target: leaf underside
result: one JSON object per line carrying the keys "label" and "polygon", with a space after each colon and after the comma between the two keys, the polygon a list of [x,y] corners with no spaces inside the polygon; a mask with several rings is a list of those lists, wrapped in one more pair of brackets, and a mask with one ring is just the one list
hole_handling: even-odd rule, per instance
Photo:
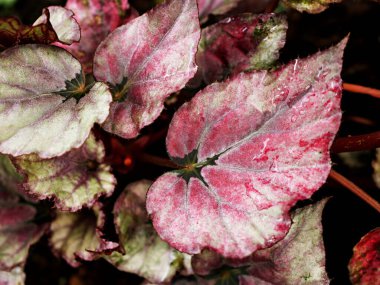
{"label": "leaf underside", "polygon": [[147,209],[160,236],[171,245],[181,251],[191,254],[198,253],[204,248],[210,248],[227,257],[242,258],[261,248],[268,247],[284,237],[290,226],[288,211],[297,201],[308,198],[323,184],[330,170],[329,148],[340,124],[341,70],[343,51],[346,40],[338,45],[304,59],[296,60],[271,73],[265,71],[240,74],[222,83],[214,83],[198,93],[190,102],[183,105],[175,114],[169,128],[166,144],[169,155],[175,161],[184,160],[196,151],[197,157],[189,164],[181,164],[182,172],[198,173],[187,178],[177,171],[164,174],[151,186],[147,199]]}

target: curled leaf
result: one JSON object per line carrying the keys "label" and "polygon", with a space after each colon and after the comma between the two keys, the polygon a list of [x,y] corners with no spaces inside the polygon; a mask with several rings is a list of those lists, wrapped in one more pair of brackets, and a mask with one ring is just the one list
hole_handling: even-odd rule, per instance
{"label": "curled leaf", "polygon": [[348,267],[350,275],[350,279],[353,285],[369,285],[376,284],[380,279],[380,228],[375,228],[375,229],[366,234],[355,246],[353,250],[353,255],[349,263]]}
{"label": "curled leaf", "polygon": [[73,148],[81,146],[89,134],[94,123],[102,123],[108,115],[110,102],[112,98],[107,86],[103,83],[98,82],[90,86],[86,86],[80,63],[70,54],[64,50],[54,46],[36,45],[24,45],[5,50],[0,56],[0,152],[17,156],[25,154],[35,153],[43,158],[49,158],[61,155]]}
{"label": "curled leaf", "polygon": [[[10,191],[11,192],[17,193],[18,191],[19,185],[22,181],[23,180],[22,176],[18,173],[11,161],[9,157],[5,155],[0,155],[0,188],[6,189]],[[4,198],[0,194],[0,199]]]}
{"label": "curled leaf", "polygon": [[37,19],[33,25],[36,26],[50,23],[57,36],[58,41],[64,44],[71,44],[79,41],[81,36],[79,24],[77,22],[74,18],[74,13],[69,10],[59,6],[51,6],[44,9],[42,15]]}
{"label": "curled leaf", "polygon": [[[22,204],[18,202],[18,197],[13,194],[2,189],[0,189],[0,271],[4,271],[12,273],[12,269],[19,267],[20,269],[24,266],[30,246],[38,241],[44,232],[45,230],[45,226],[40,226],[33,223],[31,221],[36,214],[36,209],[29,205]],[[6,274],[7,278],[11,278],[10,274]],[[3,279],[5,273],[1,273]]]}
{"label": "curled leaf", "polygon": [[110,0],[106,1],[100,0],[90,0],[86,1],[78,0],[68,0],[66,3],[65,8],[74,12],[74,17],[78,22],[81,28],[81,39],[79,43],[75,43],[69,46],[60,45],[72,54],[81,62],[86,73],[91,73],[94,53],[101,41],[105,39],[107,35],[119,26],[131,20],[136,17],[136,13],[130,7],[127,0],[117,1],[119,0]]}
{"label": "curled leaf", "polygon": [[196,73],[195,56],[200,35],[200,30],[196,2],[195,0],[170,0],[165,3],[125,25],[117,29],[102,42],[96,52],[94,62],[94,74],[97,80],[110,83],[114,101],[111,105],[110,115],[103,126],[105,130],[125,138],[131,138],[137,136],[141,128],[153,122],[160,114],[164,106],[164,100],[172,93],[181,89],[192,76]]}
{"label": "curled leaf", "polygon": [[325,182],[330,170],[329,148],[340,124],[341,72],[343,51],[346,40],[338,45],[304,59],[296,60],[271,73],[265,71],[240,74],[222,83],[214,83],[198,93],[190,102],[185,104],[176,112],[170,125],[166,142],[168,154],[182,169],[161,175],[151,187],[147,199],[147,209],[160,236],[172,246],[181,251],[191,254],[199,253],[203,248],[210,248],[227,257],[242,258],[259,249],[269,247],[284,237],[290,226],[288,211],[297,201],[308,198]]}
{"label": "curled leaf", "polygon": [[203,30],[196,58],[197,63],[199,66],[197,75],[201,77],[207,84],[215,81],[219,81],[243,71],[258,69],[267,69],[273,66],[279,56],[279,50],[284,47],[287,27],[287,23],[284,17],[273,14],[264,14],[259,16],[247,14],[235,17],[230,17],[218,23],[208,27]]}
{"label": "curled leaf", "polygon": [[313,13],[313,14],[322,12],[323,11],[328,8],[329,4],[341,2],[343,0],[282,0],[283,3],[288,6],[301,12]]}
{"label": "curled leaf", "polygon": [[74,213],[58,212],[57,216],[50,226],[51,234],[49,241],[54,253],[58,256],[62,256],[71,266],[76,267],[80,265],[80,260],[90,261],[99,257],[101,252],[102,253],[115,250],[119,245],[114,242],[103,239],[101,230],[104,225],[104,219],[102,210],[98,204],[91,210]]}
{"label": "curled leaf", "polygon": [[91,134],[80,148],[72,150],[62,156],[49,159],[42,159],[33,154],[22,156],[12,159],[18,168],[26,177],[26,181],[23,185],[26,191],[32,196],[36,196],[40,199],[53,198],[58,209],[63,210],[76,211],[85,206],[90,208],[101,195],[109,196],[113,192],[116,182],[116,180],[110,172],[110,166],[103,163],[105,152],[104,147],[101,141],[96,141],[95,137]]}
{"label": "curled leaf", "polygon": [[124,248],[125,254],[114,252],[109,256],[104,257],[113,264],[120,270],[137,274],[145,278],[154,283],[169,282],[174,275],[177,269],[181,268],[182,255],[173,249],[166,243],[160,239],[149,222],[145,207],[145,200],[146,194],[151,182],[146,180],[141,180],[128,185],[124,191],[119,197],[114,206],[114,220],[121,244]]}

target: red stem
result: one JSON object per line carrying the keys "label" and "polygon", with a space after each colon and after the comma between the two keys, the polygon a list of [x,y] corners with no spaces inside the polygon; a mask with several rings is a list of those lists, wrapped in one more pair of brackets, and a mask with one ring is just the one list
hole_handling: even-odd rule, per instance
{"label": "red stem", "polygon": [[342,175],[337,172],[333,170],[332,169],[329,176],[336,181],[345,187],[364,201],[371,206],[380,213],[380,204],[363,190],[355,184]]}
{"label": "red stem", "polygon": [[337,138],[333,143],[331,150],[333,153],[348,152],[374,149],[378,147],[380,147],[380,131],[379,131],[372,133],[363,135],[351,136],[349,137]]}
{"label": "red stem", "polygon": [[380,98],[380,90],[363,86],[354,84],[347,83],[343,83],[343,89],[350,92],[365,94],[370,95],[376,98]]}

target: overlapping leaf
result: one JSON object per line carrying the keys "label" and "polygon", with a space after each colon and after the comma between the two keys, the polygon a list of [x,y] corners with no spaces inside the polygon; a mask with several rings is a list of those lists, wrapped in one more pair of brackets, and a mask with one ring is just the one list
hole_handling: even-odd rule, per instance
{"label": "overlapping leaf", "polygon": [[62,156],[49,159],[42,159],[33,154],[21,156],[13,160],[17,167],[27,178],[23,185],[26,191],[31,195],[36,196],[40,199],[53,198],[58,209],[63,210],[77,211],[84,206],[91,207],[99,196],[103,195],[108,196],[113,192],[116,182],[116,180],[110,172],[110,166],[103,163],[105,152],[104,147],[101,141],[97,141],[92,134],[81,147],[70,151]]}
{"label": "overlapping leaf", "polygon": [[147,209],[160,236],[175,248],[188,253],[198,253],[204,248],[211,248],[225,256],[239,258],[246,256],[258,249],[268,247],[284,237],[290,226],[288,211],[297,201],[310,197],[324,182],[330,170],[329,148],[340,123],[341,113],[340,109],[341,85],[340,73],[345,42],[308,58],[294,61],[271,73],[266,71],[241,74],[225,82],[212,84],[201,91],[190,102],[183,105],[176,113],[169,128],[166,144],[169,155],[182,169],[164,174],[151,186],[147,199]]}
{"label": "overlapping leaf", "polygon": [[14,17],[9,17],[4,19],[0,19],[0,51],[13,46],[21,44],[35,43],[48,44],[58,41],[65,44],[70,44],[75,41],[79,41],[80,37],[80,29],[78,23],[74,20],[72,12],[64,8],[56,6],[52,6],[43,10],[41,17],[31,26],[23,25],[20,20]]}
{"label": "overlapping leaf", "polygon": [[224,14],[235,7],[238,4],[239,0],[197,0],[199,12],[199,18],[202,19],[206,19],[209,14],[213,14],[218,15]]}
{"label": "overlapping leaf", "polygon": [[287,25],[285,18],[271,14],[264,14],[259,16],[249,14],[242,16],[228,18],[203,30],[196,58],[197,63],[199,66],[197,74],[207,83],[216,81],[220,81],[225,78],[243,71],[258,69],[266,69],[273,66],[279,56],[279,51],[285,44]]}
{"label": "overlapping leaf", "polygon": [[343,0],[282,0],[283,4],[284,3],[288,6],[297,10],[301,12],[315,13],[319,13],[323,11],[328,8],[329,4],[334,3],[340,2]]}
{"label": "overlapping leaf", "polygon": [[126,138],[131,138],[137,136],[141,128],[153,122],[160,114],[164,106],[164,100],[172,93],[181,89],[196,72],[196,66],[194,60],[200,35],[196,0],[170,0],[165,3],[125,25],[117,29],[108,37],[102,43],[96,51],[94,62],[94,74],[97,80],[109,83],[112,87],[114,101],[111,105],[110,115],[103,126],[105,130]]}
{"label": "overlapping leaf", "polygon": [[77,22],[74,18],[74,14],[72,11],[59,6],[51,6],[44,9],[42,15],[37,19],[33,25],[34,26],[42,25],[50,23],[53,29],[57,36],[57,40],[62,43],[67,44],[71,44],[80,40],[81,36],[79,24]]}
{"label": "overlapping leaf", "polygon": [[17,193],[19,187],[18,186],[22,181],[22,177],[17,171],[8,156],[4,155],[0,155],[0,188],[6,189],[13,192]]}
{"label": "overlapping leaf", "polygon": [[[301,209],[296,210],[292,215],[293,224],[285,238],[270,248],[258,251],[251,257],[253,260],[248,271],[253,278],[261,280],[273,285],[315,284],[323,285],[324,284],[329,284],[329,279],[325,270],[325,256],[322,231],[322,212],[327,201],[327,198],[314,205],[307,206]],[[248,281],[252,278],[247,276],[241,279],[240,285],[256,284],[257,283]]]}
{"label": "overlapping leaf", "polygon": [[127,0],[117,1],[119,0],[110,0],[106,1],[102,0],[91,0],[87,1],[77,0],[68,0],[65,7],[75,13],[75,18],[81,26],[81,39],[79,43],[75,43],[69,46],[60,46],[64,48],[74,55],[81,62],[86,73],[92,73],[92,67],[93,57],[96,49],[101,42],[111,32],[119,26],[129,21],[137,16],[137,13],[131,10]]}
{"label": "overlapping leaf", "polygon": [[12,269],[17,268],[22,268],[26,260],[29,249],[31,245],[38,241],[44,232],[45,227],[34,224],[31,221],[36,214],[35,208],[29,205],[19,203],[18,198],[14,193],[7,192],[2,187],[0,190],[0,271],[8,272],[10,274],[2,273],[1,272],[2,278],[12,278]]}
{"label": "overlapping leaf", "polygon": [[380,279],[380,228],[376,228],[365,235],[355,246],[353,250],[353,255],[349,263],[348,267],[350,275],[350,279],[353,285],[368,285],[377,284]]}
{"label": "overlapping leaf", "polygon": [[153,282],[161,283],[170,281],[177,269],[181,268],[181,263],[183,258],[181,254],[172,248],[158,237],[149,221],[145,208],[145,200],[146,194],[151,182],[146,180],[142,180],[129,184],[124,191],[119,197],[114,206],[114,220],[121,244],[126,252],[123,254],[115,252],[105,258],[120,270],[137,274]]}
{"label": "overlapping leaf", "polygon": [[71,54],[57,47],[41,45],[23,45],[5,50],[0,56],[0,152],[17,156],[25,154],[35,153],[44,158],[49,158],[61,155],[73,148],[81,146],[89,134],[94,123],[102,123],[108,115],[110,102],[112,98],[107,86],[99,82],[89,86],[85,86],[85,81],[80,64]]}
{"label": "overlapping leaf", "polygon": [[103,239],[101,231],[104,225],[104,215],[102,212],[101,206],[97,204],[93,210],[74,213],[62,212],[58,212],[56,218],[52,223],[50,228],[51,232],[50,243],[54,253],[58,256],[62,256],[71,266],[76,267],[80,265],[80,260],[90,261],[99,257],[101,253],[114,250],[119,247],[117,243]]}

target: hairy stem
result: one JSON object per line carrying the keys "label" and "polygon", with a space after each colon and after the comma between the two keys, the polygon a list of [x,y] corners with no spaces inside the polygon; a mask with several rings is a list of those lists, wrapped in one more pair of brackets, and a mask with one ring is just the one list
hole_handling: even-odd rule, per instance
{"label": "hairy stem", "polygon": [[156,156],[145,153],[143,153],[138,155],[138,160],[148,163],[164,167],[175,169],[179,169],[179,166],[173,162],[169,159]]}
{"label": "hairy stem", "polygon": [[380,147],[380,131],[372,133],[363,135],[352,136],[340,138],[337,138],[333,143],[331,148],[331,152],[336,153],[344,152],[348,152],[374,149],[378,147]]}
{"label": "hairy stem", "polygon": [[365,94],[370,95],[376,98],[380,98],[380,90],[363,86],[358,85],[354,84],[347,83],[343,83],[343,89],[350,92]]}
{"label": "hairy stem", "polygon": [[342,175],[337,172],[333,170],[332,169],[329,175],[329,176],[336,181],[345,187],[364,201],[371,206],[380,213],[380,204],[363,190],[355,184]]}

